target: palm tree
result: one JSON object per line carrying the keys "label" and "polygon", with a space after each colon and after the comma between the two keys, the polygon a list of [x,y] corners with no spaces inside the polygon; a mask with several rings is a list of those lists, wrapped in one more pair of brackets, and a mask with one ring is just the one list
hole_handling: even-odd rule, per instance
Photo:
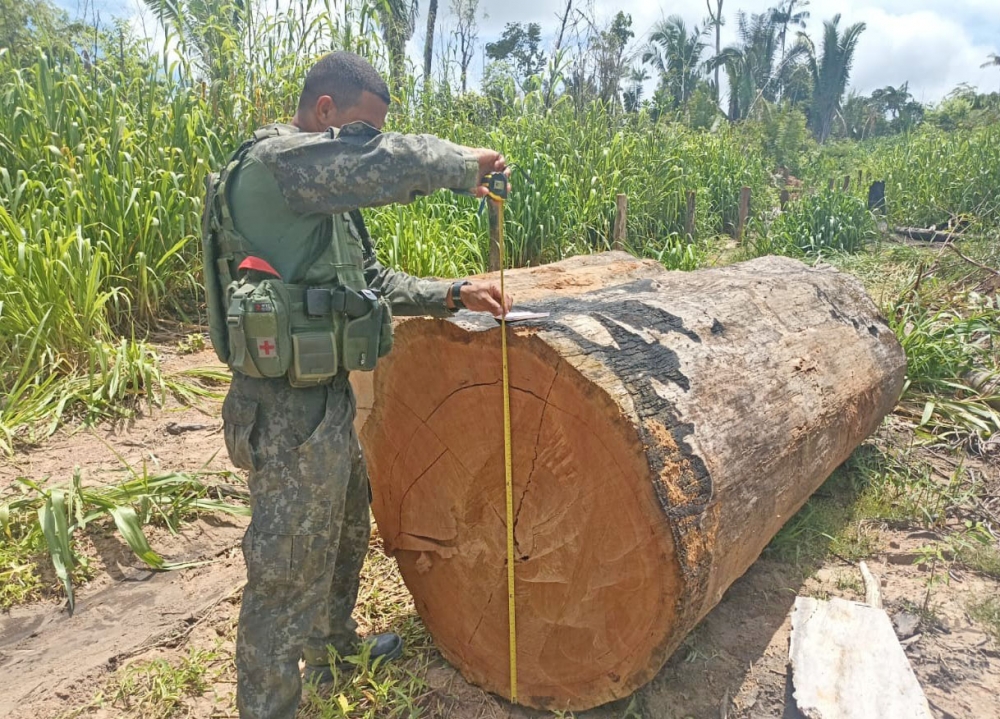
{"label": "palm tree", "polygon": [[907,105],[912,98],[911,94],[908,91],[908,82],[905,82],[898,88],[890,86],[873,91],[871,97],[873,101],[883,107],[885,111],[890,112],[894,121],[897,118]]}
{"label": "palm tree", "polygon": [[424,47],[424,79],[425,87],[429,86],[431,72],[433,52],[433,38],[437,12],[438,8],[438,0],[430,0],[428,8],[427,24]]}
{"label": "palm tree", "polygon": [[725,69],[728,82],[728,107],[727,114],[730,120],[734,122],[744,118],[748,112],[756,91],[754,85],[752,72],[750,68],[751,64],[746,49],[734,46],[730,46],[709,61],[709,68],[717,71],[720,67]]}
{"label": "palm tree", "polygon": [[810,0],[782,0],[779,6],[771,10],[771,20],[779,27],[778,34],[781,44],[781,55],[784,60],[786,52],[786,40],[789,26],[796,27],[804,30],[806,26],[806,21],[810,16],[809,12],[801,9],[796,13],[796,7],[805,8],[810,4]]}
{"label": "palm tree", "polygon": [[801,47],[794,47],[776,67],[778,27],[770,13],[750,15],[741,12],[737,14],[739,42],[726,48],[706,63],[710,71],[722,67],[726,71],[729,82],[729,120],[736,121],[746,118],[758,100],[775,101],[781,89],[792,76],[796,66],[794,61],[805,52]]}
{"label": "palm tree", "polygon": [[150,0],[143,1],[152,10],[165,28],[172,29],[177,35],[182,47],[191,54],[191,58],[210,81],[217,81],[231,76],[234,69],[234,52],[238,44],[229,41],[239,36],[248,19],[245,0]]}
{"label": "palm tree", "polygon": [[398,94],[405,75],[405,48],[415,29],[418,0],[380,0],[375,8],[389,57],[390,83],[394,94]]}
{"label": "palm tree", "polygon": [[642,102],[643,88],[643,83],[649,79],[649,75],[644,67],[640,65],[631,69],[628,74],[628,78],[629,84],[623,92],[623,105],[626,112],[634,113],[639,111]]}
{"label": "palm tree", "polygon": [[867,137],[874,136],[876,132],[880,122],[884,123],[885,108],[875,96],[875,92],[871,98],[862,96],[852,91],[843,102],[840,114],[847,136],[857,140],[863,140]]}
{"label": "palm tree", "polygon": [[648,44],[642,53],[642,63],[650,65],[660,74],[660,84],[670,91],[675,106],[686,105],[701,78],[702,55],[707,46],[703,41],[704,31],[695,26],[689,30],[681,17],[674,15],[653,25]]}
{"label": "palm tree", "polygon": [[837,14],[832,20],[824,22],[824,36],[821,56],[817,56],[814,45],[810,39],[803,34],[799,36],[808,58],[808,64],[813,80],[813,96],[809,119],[815,137],[822,144],[831,134],[834,119],[838,112],[849,81],[855,53],[860,37],[866,28],[865,23],[857,23],[847,28],[840,35],[838,27],[841,16]]}
{"label": "palm tree", "polygon": [[[721,28],[725,23],[722,13],[724,0],[715,0],[716,4],[715,10],[712,9],[711,0],[706,0],[709,16],[706,28],[711,25],[715,30],[715,56],[721,55]],[[720,69],[718,65],[714,69],[714,96],[717,104],[720,96]]]}
{"label": "palm tree", "polygon": [[988,61],[981,66],[983,69],[991,67],[995,67],[1000,68],[1000,54],[994,53],[990,53],[988,57]]}

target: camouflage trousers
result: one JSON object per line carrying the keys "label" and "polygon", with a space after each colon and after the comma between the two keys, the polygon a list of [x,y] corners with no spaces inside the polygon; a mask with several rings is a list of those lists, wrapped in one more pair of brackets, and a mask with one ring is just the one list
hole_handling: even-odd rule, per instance
{"label": "camouflage trousers", "polygon": [[233,465],[248,470],[253,516],[241,545],[248,570],[239,620],[236,651],[237,702],[241,719],[292,719],[301,697],[300,657],[310,664],[325,664],[330,644],[344,655],[356,652],[358,638],[351,614],[357,598],[360,573],[370,537],[368,479],[360,445],[353,427],[356,403],[346,376],[316,388],[292,388],[285,379],[254,379],[236,373],[223,406],[225,442]]}

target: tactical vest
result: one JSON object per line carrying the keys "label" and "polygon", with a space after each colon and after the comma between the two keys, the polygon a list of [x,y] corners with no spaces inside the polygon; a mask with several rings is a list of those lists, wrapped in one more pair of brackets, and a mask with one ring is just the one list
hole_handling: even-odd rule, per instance
{"label": "tactical vest", "polygon": [[[359,211],[329,217],[330,240],[310,263],[301,284],[287,283],[234,227],[226,184],[256,143],[280,135],[279,127],[269,126],[258,130],[234,154],[220,173],[208,175],[202,226],[204,280],[211,341],[218,357],[235,371],[253,377],[286,377],[296,387],[320,385],[343,371],[373,370],[379,357],[384,356],[392,347],[392,323],[388,302],[367,287],[363,268],[374,252]],[[316,224],[315,217],[305,216],[282,236],[310,231]]]}

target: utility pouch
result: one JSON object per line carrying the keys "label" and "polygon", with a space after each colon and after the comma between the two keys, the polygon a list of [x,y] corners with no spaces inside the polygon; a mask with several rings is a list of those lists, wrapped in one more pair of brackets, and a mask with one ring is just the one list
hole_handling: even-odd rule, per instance
{"label": "utility pouch", "polygon": [[363,299],[365,312],[358,317],[346,312],[342,338],[342,358],[344,368],[349,371],[373,371],[377,362],[383,322],[385,315],[382,299],[368,289],[354,295]]}
{"label": "utility pouch", "polygon": [[289,311],[290,304],[286,289],[280,280],[266,279],[256,282],[245,279],[237,283],[231,283],[227,292],[228,299],[227,322],[229,345],[229,364],[232,369],[253,377],[280,377],[285,375],[292,363],[293,350]]}
{"label": "utility pouch", "polygon": [[393,326],[391,308],[389,303],[384,297],[380,297],[379,301],[382,309],[382,318],[380,332],[378,356],[381,358],[389,353],[393,346]]}
{"label": "utility pouch", "polygon": [[321,384],[337,374],[338,368],[337,328],[332,327],[326,331],[316,331],[297,333],[292,336],[294,359],[288,373],[289,383],[294,387],[306,387]]}

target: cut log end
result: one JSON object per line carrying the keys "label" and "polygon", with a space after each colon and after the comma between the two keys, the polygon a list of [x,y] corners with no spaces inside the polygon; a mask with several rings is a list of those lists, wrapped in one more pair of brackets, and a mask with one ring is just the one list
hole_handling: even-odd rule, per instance
{"label": "cut log end", "polygon": [[[663,636],[672,622],[681,585],[672,537],[663,527],[641,442],[614,402],[526,328],[510,335],[511,399],[517,593],[519,692],[525,702],[535,706],[564,706],[566,696],[596,695],[608,701],[645,683],[657,662],[649,636]],[[498,331],[472,333],[445,321],[402,326],[397,341],[425,367],[453,367],[446,375],[429,375],[419,367],[393,373],[379,395],[394,398],[392,416],[377,411],[371,424],[375,444],[393,443],[395,456],[379,455],[372,470],[382,478],[374,509],[388,550],[394,553],[428,627],[445,656],[473,682],[500,695],[510,695],[504,668],[508,653],[505,517],[503,434]],[[451,363],[455,355],[465,358],[458,368]]]}

